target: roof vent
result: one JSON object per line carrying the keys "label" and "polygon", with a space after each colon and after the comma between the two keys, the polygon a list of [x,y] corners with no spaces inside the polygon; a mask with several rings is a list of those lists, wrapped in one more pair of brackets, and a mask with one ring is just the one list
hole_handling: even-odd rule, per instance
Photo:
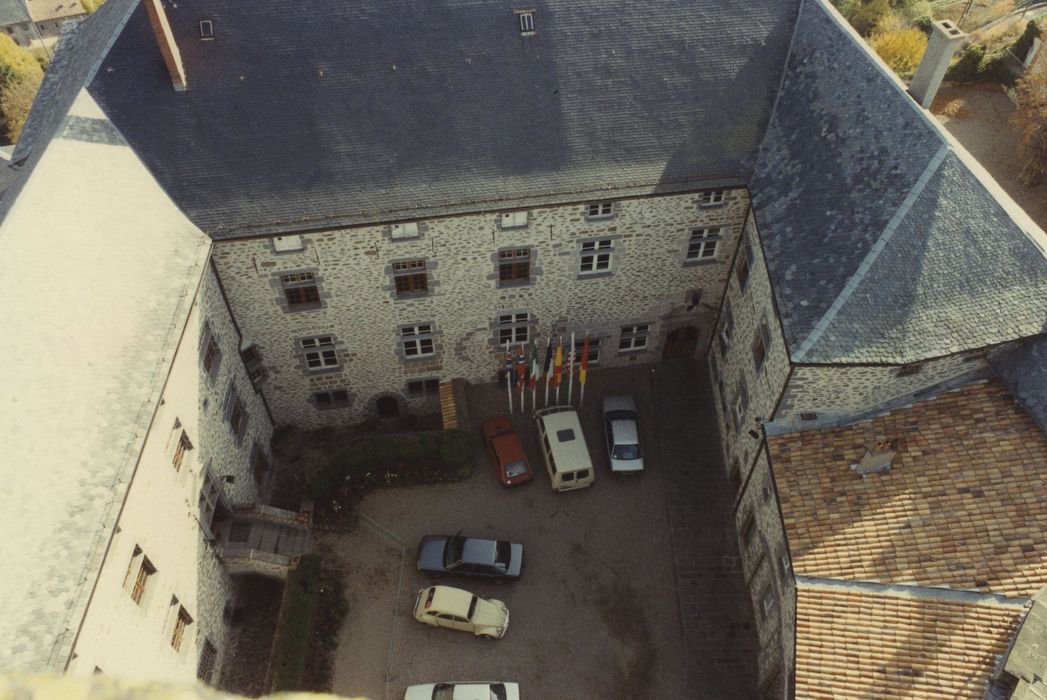
{"label": "roof vent", "polygon": [[214,28],[212,20],[201,20],[199,23],[200,38],[205,40],[214,39]]}
{"label": "roof vent", "polygon": [[863,478],[870,473],[882,474],[887,473],[891,470],[893,456],[896,454],[896,441],[888,440],[886,436],[881,434],[865,445],[865,452],[859,462],[850,464],[851,469]]}
{"label": "roof vent", "polygon": [[535,27],[534,10],[516,11],[518,16],[521,35],[528,36],[535,34]]}

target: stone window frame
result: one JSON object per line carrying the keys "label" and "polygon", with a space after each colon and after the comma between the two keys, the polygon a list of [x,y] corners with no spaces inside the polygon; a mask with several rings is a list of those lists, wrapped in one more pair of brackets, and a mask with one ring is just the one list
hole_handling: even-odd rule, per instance
{"label": "stone window frame", "polygon": [[352,394],[344,387],[335,387],[333,388],[313,392],[310,396],[310,403],[316,410],[321,411],[343,409],[351,407],[353,400]]}
{"label": "stone window frame", "polygon": [[218,654],[218,649],[209,638],[205,637],[197,665],[197,678],[202,681],[207,685],[210,685],[217,662]]}
{"label": "stone window frame", "polygon": [[202,481],[198,496],[198,522],[204,531],[205,539],[214,540],[216,535],[213,527],[213,519],[219,507],[228,508],[225,499],[225,494],[211,472],[210,465],[202,471],[201,477]]}
{"label": "stone window frame", "polygon": [[200,365],[207,380],[209,385],[212,384],[217,376],[222,359],[222,353],[218,338],[208,321],[204,321],[203,326],[200,343]]}
{"label": "stone window frame", "polygon": [[533,271],[535,255],[534,247],[517,246],[509,248],[500,248],[496,253],[496,265],[497,287],[502,288],[527,286],[533,283]]}
{"label": "stone window frame", "polygon": [[896,377],[914,376],[922,372],[924,366],[924,362],[916,362],[903,365],[898,368],[895,373]]}
{"label": "stone window frame", "polygon": [[699,208],[711,208],[725,206],[726,200],[727,189],[713,189],[699,192],[697,201]]}
{"label": "stone window frame", "polygon": [[406,382],[404,392],[408,396],[414,398],[431,398],[439,396],[440,379],[435,377],[419,378],[411,379]]}
{"label": "stone window frame", "polygon": [[651,327],[651,323],[638,323],[621,326],[619,331],[618,352],[623,353],[643,352],[648,350],[650,345]]}
{"label": "stone window frame", "polygon": [[754,367],[757,372],[762,371],[765,367],[767,355],[769,351],[771,343],[771,339],[768,322],[765,316],[759,323],[754,334],[752,348]]}
{"label": "stone window frame", "polygon": [[310,374],[318,374],[340,370],[342,365],[337,339],[332,333],[320,335],[301,337],[297,339],[295,345],[306,371]]}
{"label": "stone window frame", "polygon": [[393,294],[396,299],[413,299],[427,296],[431,293],[429,276],[430,272],[428,260],[422,256],[421,258],[410,258],[390,261]]}
{"label": "stone window frame", "polygon": [[245,369],[252,384],[256,386],[261,383],[267,378],[267,374],[260,351],[255,343],[249,343],[242,347],[240,353],[241,359],[244,365]]}
{"label": "stone window frame", "polygon": [[[590,335],[589,340],[590,345],[589,350],[588,366],[599,365],[600,347],[602,336],[594,336]],[[574,345],[576,361],[580,363],[584,346],[584,332],[580,338],[576,334],[575,347]]]}
{"label": "stone window frame", "polygon": [[246,432],[250,417],[246,407],[235,386],[231,384],[227,392],[225,406],[223,411],[224,419],[228,424],[231,433],[235,438],[237,447],[241,446]]}
{"label": "stone window frame", "polygon": [[[577,279],[606,276],[612,274],[616,248],[614,238],[604,236],[579,241]],[[587,265],[591,269],[586,269]]]}
{"label": "stone window frame", "polygon": [[706,226],[692,228],[687,239],[684,257],[684,263],[689,266],[714,263],[718,262],[717,257],[720,242],[725,238],[725,226]]}
{"label": "stone window frame", "polygon": [[748,551],[753,541],[753,536],[756,529],[756,515],[754,509],[748,508],[744,517],[739,532],[742,545],[742,554]]}
{"label": "stone window frame", "polygon": [[512,210],[514,211],[505,212],[500,215],[497,222],[497,226],[501,230],[519,229],[528,227],[531,219],[530,210]]}
{"label": "stone window frame", "polygon": [[529,310],[515,310],[503,312],[496,316],[492,325],[493,331],[492,342],[496,348],[504,348],[507,344],[514,347],[522,343],[527,343],[532,340],[535,321]]}
{"label": "stone window frame", "polygon": [[[437,355],[436,331],[434,322],[420,322],[413,324],[403,324],[397,327],[397,333],[399,353],[402,358],[408,361],[431,359]],[[421,352],[427,344],[430,351]],[[413,347],[413,351],[408,349]]]}
{"label": "stone window frame", "polygon": [[586,204],[584,210],[584,216],[587,221],[603,221],[615,218],[618,212],[618,202],[609,200],[605,201],[591,202]]}
{"label": "stone window frame", "polygon": [[421,229],[418,221],[410,221],[397,224],[391,224],[389,234],[390,240],[394,241],[403,240],[413,240],[421,237]]}
{"label": "stone window frame", "polygon": [[742,293],[746,292],[751,277],[752,267],[755,261],[755,254],[749,241],[746,238],[742,243],[742,248],[741,253],[738,257],[738,261],[736,265],[736,276],[738,283],[739,289]]}
{"label": "stone window frame", "polygon": [[322,279],[317,269],[297,269],[277,272],[273,273],[274,280],[273,284],[280,291],[276,302],[286,312],[291,313],[317,310],[325,307],[330,295],[323,290]]}
{"label": "stone window frame", "polygon": [[749,403],[749,398],[747,384],[744,377],[739,379],[732,407],[732,413],[736,431],[740,433],[743,426]]}
{"label": "stone window frame", "polygon": [[733,337],[734,321],[732,307],[729,300],[724,306],[718,335],[721,354],[726,358],[727,353]]}
{"label": "stone window frame", "polygon": [[299,253],[305,250],[306,243],[301,235],[293,234],[292,235],[274,236],[270,238],[270,242],[273,254],[278,255],[284,255],[294,253]]}

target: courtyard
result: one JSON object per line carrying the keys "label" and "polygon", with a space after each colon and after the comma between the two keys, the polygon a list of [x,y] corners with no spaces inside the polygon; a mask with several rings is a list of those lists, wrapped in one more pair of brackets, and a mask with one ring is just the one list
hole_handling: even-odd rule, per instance
{"label": "courtyard", "polygon": [[[692,363],[591,372],[581,416],[597,479],[592,489],[556,494],[550,487],[529,416],[520,412],[518,396],[513,420],[535,473],[535,481],[509,490],[501,487],[484,452],[472,477],[455,484],[377,490],[361,501],[359,525],[349,533],[320,533],[318,551],[345,571],[350,608],[335,654],[332,692],[350,697],[398,699],[409,684],[441,681],[498,680],[519,682],[525,698],[685,698],[714,688],[718,697],[748,697],[755,646],[730,517],[730,506],[714,430],[706,435],[696,414],[710,410],[706,382]],[[503,585],[448,576],[439,581],[507,602],[512,618],[505,638],[491,642],[462,633],[423,626],[411,618],[416,591],[434,582],[414,569],[418,541],[424,534],[458,534],[509,540],[525,545],[522,580]],[[610,475],[598,412],[602,396],[609,393],[633,393],[640,413],[646,472],[636,478]],[[505,387],[492,384],[469,389],[468,413],[474,423],[508,410]],[[579,385],[574,385],[574,404],[578,405]]]}

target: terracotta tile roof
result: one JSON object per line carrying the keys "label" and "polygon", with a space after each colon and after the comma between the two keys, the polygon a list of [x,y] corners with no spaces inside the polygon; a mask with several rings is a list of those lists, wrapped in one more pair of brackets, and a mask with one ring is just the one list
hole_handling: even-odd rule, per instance
{"label": "terracotta tile roof", "polygon": [[[978,384],[852,426],[773,437],[769,445],[795,572],[812,576],[948,587],[1030,597],[1047,582],[1047,438],[1000,383],[995,381]],[[879,432],[899,442],[891,473],[860,478],[848,466],[859,459],[866,443]]]}
{"label": "terracotta tile roof", "polygon": [[800,586],[797,590],[796,698],[932,698],[939,699],[982,698],[999,654],[1004,653],[1024,608],[992,602],[946,601],[859,590],[845,590]]}

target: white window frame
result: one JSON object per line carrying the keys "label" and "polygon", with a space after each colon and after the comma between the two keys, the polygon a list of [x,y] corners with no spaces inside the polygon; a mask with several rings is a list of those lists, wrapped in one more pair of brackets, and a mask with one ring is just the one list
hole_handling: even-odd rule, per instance
{"label": "white window frame", "polygon": [[650,329],[650,324],[634,324],[621,327],[620,332],[618,347],[619,352],[637,352],[647,350],[649,345]]}
{"label": "white window frame", "polygon": [[709,207],[721,206],[724,202],[726,190],[722,189],[717,190],[709,190],[699,193],[699,206],[704,208]]}
{"label": "white window frame", "polygon": [[337,368],[340,364],[333,336],[326,335],[304,338],[300,339],[299,343],[308,371],[319,371]]}
{"label": "white window frame", "polygon": [[732,340],[734,322],[733,313],[730,304],[726,304],[724,307],[723,317],[720,325],[719,336],[721,343],[721,352],[725,354],[729,348]]}
{"label": "white window frame", "polygon": [[430,357],[435,356],[435,341],[433,335],[433,324],[427,323],[400,327],[399,331],[401,347],[405,358],[412,359]]}
{"label": "white window frame", "polygon": [[529,212],[525,210],[521,211],[514,211],[501,214],[501,228],[504,229],[527,227],[529,219]]}
{"label": "white window frame", "polygon": [[518,11],[519,23],[521,34],[528,35],[535,33],[535,29],[534,10],[529,10],[527,11]]}
{"label": "white window frame", "polygon": [[277,236],[272,239],[273,248],[275,252],[291,252],[300,251],[304,249],[303,241],[301,235],[290,235],[286,236]]}
{"label": "white window frame", "polygon": [[715,260],[719,242],[722,241],[723,227],[705,227],[692,229],[689,239],[685,259],[689,262]]}
{"label": "white window frame", "polygon": [[613,241],[610,237],[581,242],[579,269],[579,275],[593,275],[607,273],[611,271],[614,248]]}
{"label": "white window frame", "polygon": [[391,226],[391,239],[396,240],[411,239],[420,237],[420,231],[418,222],[406,222],[401,224],[395,224]]}
{"label": "white window frame", "polygon": [[499,315],[497,322],[497,344],[503,348],[507,342],[512,346],[528,342],[530,338],[530,325],[531,321],[529,312],[518,312]]}
{"label": "white window frame", "polygon": [[604,202],[594,202],[586,205],[586,217],[589,219],[604,219],[611,218],[614,213],[614,203],[609,200]]}

